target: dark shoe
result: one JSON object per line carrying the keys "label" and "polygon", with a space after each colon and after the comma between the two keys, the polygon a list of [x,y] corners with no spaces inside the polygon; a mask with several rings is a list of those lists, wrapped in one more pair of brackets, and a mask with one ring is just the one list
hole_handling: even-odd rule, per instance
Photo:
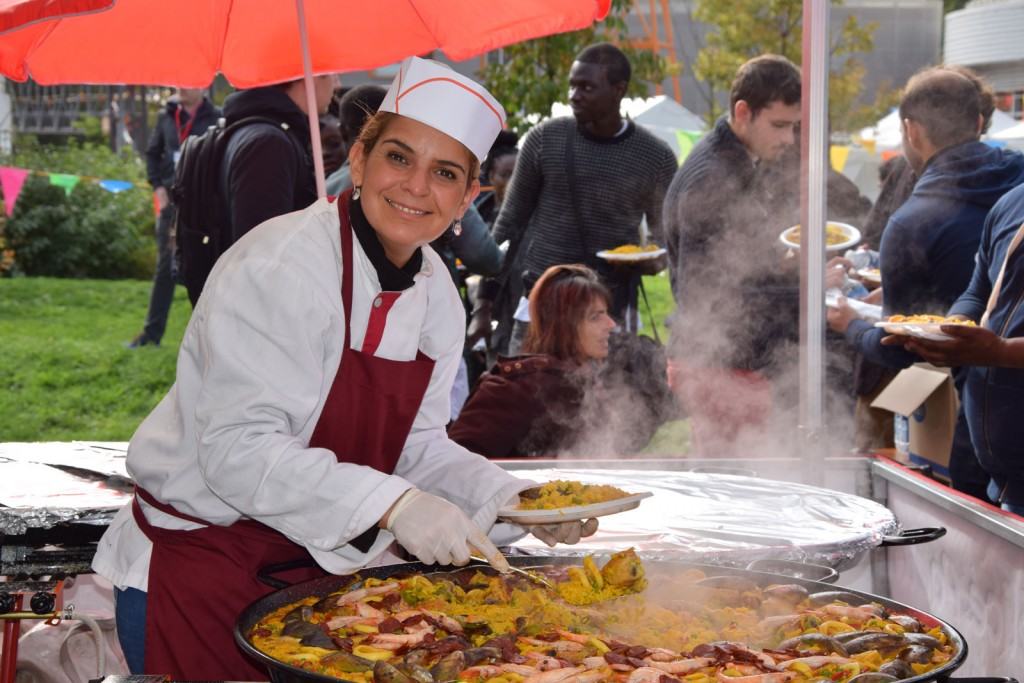
{"label": "dark shoe", "polygon": [[125,348],[134,349],[148,345],[159,347],[160,343],[147,337],[145,333],[141,333],[132,340],[125,344]]}

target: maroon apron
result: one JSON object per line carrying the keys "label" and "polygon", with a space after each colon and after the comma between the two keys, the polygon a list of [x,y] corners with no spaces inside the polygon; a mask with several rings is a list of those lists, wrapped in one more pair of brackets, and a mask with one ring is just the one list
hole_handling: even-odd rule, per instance
{"label": "maroon apron", "polygon": [[[242,654],[232,638],[235,619],[247,605],[273,590],[258,581],[255,573],[263,566],[310,557],[306,550],[266,525],[246,518],[226,527],[213,525],[190,531],[163,529],[149,524],[139,506],[138,497],[169,515],[203,524],[208,522],[185,515],[140,489],[132,506],[135,520],[153,544],[150,563],[145,642],[145,672],[193,680],[264,680],[267,672]],[[400,362],[372,356],[382,335],[388,311],[399,293],[384,292],[374,301],[362,350],[349,349],[348,323],[351,319],[353,247],[347,193],[338,200],[343,264],[342,299],[346,324],[340,365],[309,445],[332,450],[339,461],[369,466],[386,473],[392,474],[430,381],[434,362],[420,351],[414,361]],[[290,576],[297,581],[323,574],[321,570],[311,570],[303,576]]]}

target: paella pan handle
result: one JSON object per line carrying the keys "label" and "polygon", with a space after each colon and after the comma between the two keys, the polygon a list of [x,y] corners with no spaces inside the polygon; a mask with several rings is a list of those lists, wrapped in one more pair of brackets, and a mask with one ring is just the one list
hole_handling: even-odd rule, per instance
{"label": "paella pan handle", "polygon": [[270,587],[278,590],[286,588],[292,585],[292,584],[282,579],[273,577],[274,574],[300,569],[311,568],[317,566],[312,557],[286,562],[267,565],[259,569],[256,574],[257,580]]}
{"label": "paella pan handle", "polygon": [[930,542],[940,538],[945,535],[947,530],[943,527],[937,527],[935,528],[922,528],[902,530],[898,535],[884,535],[880,547],[890,547],[912,545]]}
{"label": "paella pan handle", "polygon": [[834,583],[839,577],[839,572],[831,567],[818,564],[776,559],[763,558],[752,561],[746,566],[746,570],[772,573],[785,575],[793,578],[814,580],[826,583]]}

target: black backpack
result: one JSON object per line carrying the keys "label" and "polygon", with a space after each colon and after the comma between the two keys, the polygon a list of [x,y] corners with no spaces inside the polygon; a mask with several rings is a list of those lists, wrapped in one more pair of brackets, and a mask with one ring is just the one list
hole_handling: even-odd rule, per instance
{"label": "black backpack", "polygon": [[195,306],[207,278],[217,259],[232,243],[227,202],[222,190],[222,164],[231,135],[237,130],[249,124],[261,123],[284,129],[290,140],[291,135],[281,122],[270,117],[250,116],[226,126],[224,118],[202,134],[188,137],[181,147],[181,154],[175,169],[175,178],[171,193],[172,201],[176,208],[174,231],[174,263],[178,280],[186,287],[191,303]]}

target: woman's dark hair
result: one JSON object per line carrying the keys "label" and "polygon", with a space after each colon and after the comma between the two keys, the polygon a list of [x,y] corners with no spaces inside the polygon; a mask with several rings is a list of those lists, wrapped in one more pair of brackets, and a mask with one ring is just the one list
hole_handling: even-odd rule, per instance
{"label": "woman's dark hair", "polygon": [[[364,154],[368,155],[372,150],[385,132],[390,122],[399,115],[392,112],[379,111],[366,120],[356,140],[364,145]],[[467,187],[479,176],[480,165],[475,155],[463,145],[469,157],[469,165],[466,183]]]}
{"label": "woman's dark hair", "polygon": [[507,155],[514,155],[518,154],[518,136],[515,132],[507,130],[501,130],[489,151],[486,160],[481,164],[480,171],[482,176],[489,177],[489,172],[495,160]]}
{"label": "woman's dark hair", "polygon": [[778,101],[789,107],[801,101],[801,75],[799,69],[788,59],[780,55],[766,54],[750,59],[739,68],[731,85],[729,114],[734,116],[736,103],[741,100],[746,101],[754,118],[763,109]]}
{"label": "woman's dark hair", "polygon": [[581,264],[551,266],[534,284],[529,299],[530,324],[523,348],[524,353],[548,354],[562,360],[581,362],[586,359],[579,340],[579,325],[585,318],[589,308],[595,299],[601,299],[609,307],[611,303],[611,295],[593,270]]}

